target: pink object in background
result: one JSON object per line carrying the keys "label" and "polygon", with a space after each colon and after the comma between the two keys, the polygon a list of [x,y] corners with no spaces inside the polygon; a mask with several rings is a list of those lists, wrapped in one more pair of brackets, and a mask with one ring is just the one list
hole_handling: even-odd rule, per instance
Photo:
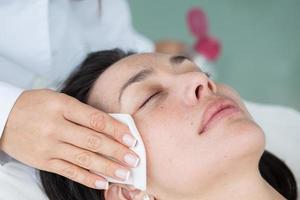
{"label": "pink object in background", "polygon": [[193,7],[187,12],[187,16],[186,18],[188,27],[192,35],[196,38],[196,42],[193,47],[194,47],[194,50],[204,56],[206,60],[213,61],[217,60],[221,52],[221,45],[219,41],[215,38],[210,35],[208,29],[208,23],[207,18],[205,13],[201,8],[197,7]]}
{"label": "pink object in background", "polygon": [[205,14],[204,11],[199,8],[195,8],[197,7],[190,9],[187,14],[187,23],[190,31],[196,38],[200,38],[206,36],[208,33],[208,28],[207,19]]}
{"label": "pink object in background", "polygon": [[221,48],[220,44],[217,39],[214,38],[210,36],[206,36],[197,41],[194,47],[195,50],[204,56],[207,60],[212,61],[218,60],[217,59],[220,54]]}

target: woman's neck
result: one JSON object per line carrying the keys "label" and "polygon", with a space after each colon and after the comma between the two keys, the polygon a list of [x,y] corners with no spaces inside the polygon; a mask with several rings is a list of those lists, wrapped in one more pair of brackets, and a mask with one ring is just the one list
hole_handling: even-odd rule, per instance
{"label": "woman's neck", "polygon": [[[244,173],[237,173],[233,174],[231,173],[227,177],[225,174],[224,178],[220,179],[213,185],[209,185],[204,191],[199,190],[199,194],[191,196],[185,196],[183,199],[182,196],[177,198],[173,196],[169,199],[175,200],[174,199],[183,200],[181,199],[188,200],[221,200],[219,199],[226,200],[254,200],[252,199],[259,200],[287,200],[271,186],[264,180],[257,169],[248,174]],[[169,200],[167,197],[163,200]]]}
{"label": "woman's neck", "polygon": [[201,194],[195,199],[208,200],[220,200],[218,199],[227,200],[241,200],[239,199],[248,200],[285,200],[285,198],[266,182],[260,174],[258,170],[257,172],[247,174],[232,176],[219,182],[213,187],[209,190],[208,190],[206,194]]}

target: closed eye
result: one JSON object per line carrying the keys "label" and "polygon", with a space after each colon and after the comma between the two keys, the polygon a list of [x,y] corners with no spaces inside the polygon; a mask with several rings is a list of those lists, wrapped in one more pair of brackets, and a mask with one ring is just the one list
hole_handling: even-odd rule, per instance
{"label": "closed eye", "polygon": [[146,105],[150,100],[158,94],[161,93],[159,92],[161,91],[157,92],[153,94],[142,103],[142,104],[139,108],[139,109]]}

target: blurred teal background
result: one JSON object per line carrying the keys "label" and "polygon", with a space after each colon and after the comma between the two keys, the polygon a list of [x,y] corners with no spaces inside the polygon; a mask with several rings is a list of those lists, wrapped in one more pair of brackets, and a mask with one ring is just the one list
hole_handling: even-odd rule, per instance
{"label": "blurred teal background", "polygon": [[185,21],[186,11],[193,6],[199,6],[204,9],[208,17],[210,30],[211,34],[218,38],[222,44],[222,53],[220,58],[216,64],[218,69],[218,77],[217,81],[228,84],[238,90],[242,97],[248,100],[259,102],[286,105],[300,110],[300,16],[300,0],[253,0],[249,1],[243,0],[226,0],[222,1],[212,0],[165,0],[161,1],[155,0],[128,0],[132,13],[133,24],[138,31],[154,41],[165,39],[176,39],[192,45],[194,41],[188,30]]}

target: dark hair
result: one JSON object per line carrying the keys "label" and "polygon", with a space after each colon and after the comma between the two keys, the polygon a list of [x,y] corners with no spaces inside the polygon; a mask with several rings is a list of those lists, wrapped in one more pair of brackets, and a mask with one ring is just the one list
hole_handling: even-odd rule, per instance
{"label": "dark hair", "polygon": [[[108,68],[113,64],[122,59],[134,53],[126,53],[119,49],[114,49],[112,50],[100,51],[89,54],[85,60],[80,65],[69,77],[65,82],[61,90],[61,92],[76,98],[82,102],[86,103],[90,91],[98,77]],[[45,171],[40,171],[40,178],[45,191],[50,200],[104,200],[104,191],[90,188],[59,175]],[[259,169],[262,176],[270,185],[286,198],[289,200],[296,200],[297,196],[297,188],[295,179],[292,173],[285,163],[268,151],[264,151],[259,163]]]}

